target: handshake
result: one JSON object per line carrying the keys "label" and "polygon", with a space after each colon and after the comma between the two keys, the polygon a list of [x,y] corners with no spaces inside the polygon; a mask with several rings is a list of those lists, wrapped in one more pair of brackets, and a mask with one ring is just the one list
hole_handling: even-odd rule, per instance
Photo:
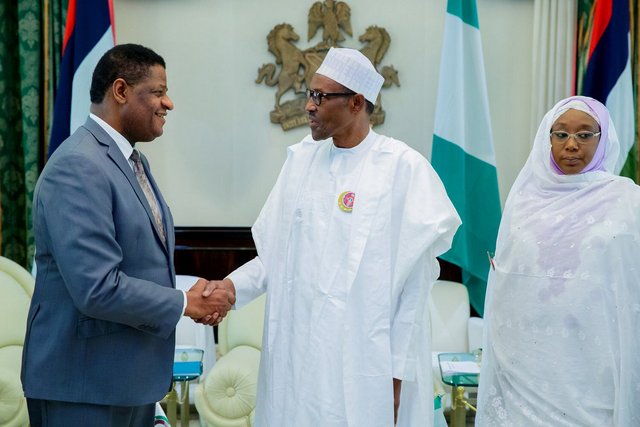
{"label": "handshake", "polygon": [[185,311],[185,315],[193,319],[195,322],[207,325],[216,325],[220,323],[227,313],[235,303],[235,288],[232,281],[228,278],[218,281],[212,280],[211,282],[201,278],[186,292],[187,298],[187,306]]}

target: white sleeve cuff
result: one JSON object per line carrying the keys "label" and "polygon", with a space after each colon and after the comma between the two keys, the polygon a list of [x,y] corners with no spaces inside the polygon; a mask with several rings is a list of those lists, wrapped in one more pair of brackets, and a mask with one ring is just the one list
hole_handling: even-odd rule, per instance
{"label": "white sleeve cuff", "polygon": [[186,291],[182,290],[181,291],[183,294],[183,307],[181,315],[181,317],[185,315],[186,310],[188,301]]}
{"label": "white sleeve cuff", "polygon": [[264,265],[259,257],[256,257],[235,270],[226,276],[234,283],[236,294],[236,302],[235,307],[239,308],[245,305],[266,291],[266,273]]}

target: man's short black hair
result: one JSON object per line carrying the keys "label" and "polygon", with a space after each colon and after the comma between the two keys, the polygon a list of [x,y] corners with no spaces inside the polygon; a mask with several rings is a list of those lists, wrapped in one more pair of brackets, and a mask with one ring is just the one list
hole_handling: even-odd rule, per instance
{"label": "man's short black hair", "polygon": [[163,58],[152,50],[143,46],[136,44],[122,44],[115,46],[105,53],[99,61],[93,73],[90,91],[90,98],[91,102],[97,104],[102,102],[107,91],[116,79],[121,78],[125,80],[128,84],[133,85],[149,76],[150,68],[155,65],[160,65],[166,69],[165,62]]}

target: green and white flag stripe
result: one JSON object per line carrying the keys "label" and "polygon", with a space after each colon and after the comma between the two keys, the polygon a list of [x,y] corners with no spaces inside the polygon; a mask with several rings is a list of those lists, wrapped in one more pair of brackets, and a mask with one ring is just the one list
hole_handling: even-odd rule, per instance
{"label": "green and white flag stripe", "polygon": [[441,257],[461,267],[463,274],[463,281],[468,288],[472,305],[482,316],[489,264],[486,252],[494,253],[501,211],[485,76],[476,0],[448,0],[443,41],[432,150],[432,164],[444,183],[445,187],[463,222],[454,239],[452,249]]}

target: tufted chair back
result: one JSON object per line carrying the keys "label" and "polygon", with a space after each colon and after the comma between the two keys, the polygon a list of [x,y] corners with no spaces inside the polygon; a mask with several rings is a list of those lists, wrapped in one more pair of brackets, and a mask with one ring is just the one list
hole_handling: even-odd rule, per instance
{"label": "tufted chair back", "polygon": [[263,329],[264,309],[266,296],[263,295],[237,311],[231,311],[218,327],[218,349],[220,357],[210,372],[198,386],[196,390],[195,404],[203,427],[252,427],[256,400],[257,384]]}
{"label": "tufted chair back", "polygon": [[432,351],[439,352],[465,352],[469,350],[468,345],[468,323],[470,316],[470,311],[468,291],[464,285],[460,283],[442,280],[438,280],[434,284],[431,290],[431,297],[429,301],[430,308],[432,335]]}
{"label": "tufted chair back", "polygon": [[30,301],[34,287],[34,279],[23,267],[7,258],[0,256],[0,426],[9,427],[21,427],[29,425],[28,414],[20,380],[21,360],[25,334],[27,317]]}

